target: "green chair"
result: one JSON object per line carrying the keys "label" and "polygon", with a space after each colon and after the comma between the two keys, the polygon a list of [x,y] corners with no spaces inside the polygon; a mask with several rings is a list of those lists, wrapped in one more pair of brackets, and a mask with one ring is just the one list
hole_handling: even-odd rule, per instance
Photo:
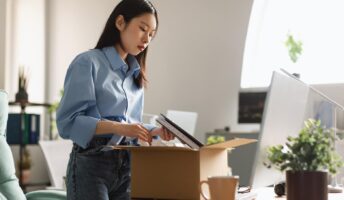
{"label": "green chair", "polygon": [[6,92],[0,89],[0,200],[53,200],[66,200],[66,192],[57,190],[42,190],[38,191],[30,192],[25,195],[19,185],[18,179],[15,175],[15,167],[11,151],[9,146],[6,140],[6,128],[8,116],[8,96]]}

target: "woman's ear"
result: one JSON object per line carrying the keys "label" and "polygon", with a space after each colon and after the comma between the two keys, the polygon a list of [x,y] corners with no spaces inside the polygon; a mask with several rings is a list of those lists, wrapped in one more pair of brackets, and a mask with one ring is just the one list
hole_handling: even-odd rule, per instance
{"label": "woman's ear", "polygon": [[119,31],[123,31],[125,27],[125,23],[126,25],[123,15],[119,15],[116,19],[115,24],[117,28]]}

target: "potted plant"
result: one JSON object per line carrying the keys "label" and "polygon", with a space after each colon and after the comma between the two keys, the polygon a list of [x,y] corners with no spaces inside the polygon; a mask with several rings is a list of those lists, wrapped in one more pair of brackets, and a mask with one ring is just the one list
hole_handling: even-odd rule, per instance
{"label": "potted plant", "polygon": [[27,91],[28,83],[28,76],[26,72],[25,71],[23,66],[22,65],[19,69],[18,89],[18,91],[15,96],[15,101],[21,103],[21,104],[25,104],[28,103],[28,95]]}
{"label": "potted plant", "polygon": [[286,171],[287,200],[303,200],[307,199],[318,200],[327,200],[328,198],[327,190],[328,184],[328,173],[335,174],[339,168],[343,166],[343,163],[340,157],[334,150],[334,142],[335,138],[332,130],[324,128],[319,120],[310,119],[305,122],[305,127],[302,129],[297,137],[288,137],[285,146],[281,145],[273,146],[268,148],[268,160],[281,171]]}
{"label": "potted plant", "polygon": [[20,160],[17,161],[17,165],[19,170],[18,171],[22,170],[21,171],[22,175],[21,180],[22,184],[27,184],[29,181],[31,172],[30,170],[32,165],[30,153],[27,148],[24,148],[23,151],[22,160],[20,164]]}
{"label": "potted plant", "polygon": [[215,144],[220,143],[225,141],[225,137],[224,136],[220,136],[212,135],[213,136],[209,136],[207,139],[207,145]]}
{"label": "potted plant", "polygon": [[[50,130],[52,131],[52,135],[53,139],[57,139],[58,137],[56,121],[56,112],[60,102],[60,100],[58,101],[56,101],[53,103],[51,105],[48,109],[48,110],[50,117]],[[64,91],[62,88],[59,92],[60,99],[61,98],[62,98]]]}

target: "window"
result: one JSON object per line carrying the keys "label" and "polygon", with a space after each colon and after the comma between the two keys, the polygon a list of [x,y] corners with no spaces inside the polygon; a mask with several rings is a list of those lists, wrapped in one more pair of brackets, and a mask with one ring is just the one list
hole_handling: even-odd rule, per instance
{"label": "window", "polygon": [[[253,6],[246,43],[242,73],[241,88],[260,87],[265,87],[269,85],[273,70],[283,68],[291,73],[299,73],[303,81],[310,84],[333,83],[340,83],[344,82],[344,74],[340,72],[344,65],[344,26],[342,26],[342,19],[344,19],[344,1],[340,0],[255,0]],[[296,40],[302,42],[302,53],[297,62],[293,63],[289,57],[287,48],[285,44],[288,34],[292,35]]]}

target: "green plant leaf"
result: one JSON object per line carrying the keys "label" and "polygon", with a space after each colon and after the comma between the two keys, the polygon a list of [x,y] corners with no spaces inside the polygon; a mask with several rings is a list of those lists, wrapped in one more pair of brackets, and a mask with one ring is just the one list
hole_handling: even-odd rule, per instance
{"label": "green plant leaf", "polygon": [[287,40],[285,42],[285,46],[287,47],[289,56],[292,62],[296,63],[298,59],[302,52],[302,42],[300,41],[296,41],[292,35],[290,34],[287,35]]}

